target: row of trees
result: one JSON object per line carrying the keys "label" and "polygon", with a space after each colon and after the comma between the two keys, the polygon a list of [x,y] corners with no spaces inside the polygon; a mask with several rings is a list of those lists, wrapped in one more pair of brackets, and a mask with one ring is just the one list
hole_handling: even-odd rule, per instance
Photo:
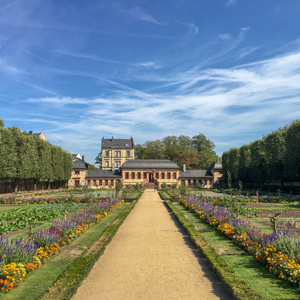
{"label": "row of trees", "polygon": [[189,169],[207,169],[212,163],[217,161],[218,157],[213,149],[215,147],[214,143],[210,140],[206,138],[205,134],[199,134],[192,137],[181,135],[177,137],[175,136],[167,136],[161,140],[151,141],[147,141],[144,145],[138,144],[135,147],[135,154],[136,158],[145,159],[169,159],[177,163],[180,168],[185,163]]}
{"label": "row of trees", "polygon": [[282,186],[284,182],[300,182],[300,120],[296,120],[283,128],[269,134],[261,139],[239,148],[235,148],[223,153],[222,160],[224,176],[224,180],[230,185],[238,186],[242,184],[245,188],[250,187],[261,188],[267,185],[276,183]]}
{"label": "row of trees", "polygon": [[15,190],[17,190],[19,181],[24,180],[30,180],[34,182],[34,184],[38,181],[65,181],[69,179],[71,175],[73,166],[71,154],[60,147],[52,145],[36,136],[23,132],[18,127],[4,128],[3,120],[0,120],[0,149],[1,153],[0,158],[0,178],[13,182],[15,186]]}

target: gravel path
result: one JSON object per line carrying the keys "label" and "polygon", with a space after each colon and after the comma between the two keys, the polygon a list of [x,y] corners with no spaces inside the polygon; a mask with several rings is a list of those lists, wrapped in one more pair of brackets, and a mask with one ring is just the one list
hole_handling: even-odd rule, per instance
{"label": "gravel path", "polygon": [[146,190],[111,242],[107,247],[104,253],[95,265],[74,296],[72,300],[113,299],[223,299],[234,299],[223,287],[219,280],[212,272],[204,259],[197,249],[193,246],[184,232],[178,227],[156,191]]}

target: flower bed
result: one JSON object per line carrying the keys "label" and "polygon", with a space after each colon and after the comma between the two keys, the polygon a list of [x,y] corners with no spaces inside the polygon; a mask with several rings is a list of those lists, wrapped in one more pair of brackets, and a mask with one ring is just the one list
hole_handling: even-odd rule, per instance
{"label": "flower bed", "polygon": [[68,220],[53,221],[50,228],[42,229],[36,232],[28,239],[22,238],[15,240],[6,238],[3,234],[0,237],[0,294],[9,291],[29,273],[40,268],[41,264],[47,262],[52,255],[57,255],[61,247],[69,243],[75,238],[97,223],[124,201],[119,198],[115,198],[110,200],[104,200],[85,208],[82,213],[73,214]]}
{"label": "flower bed", "polygon": [[198,198],[189,197],[179,201],[180,203],[190,210],[195,212],[200,218],[208,223],[215,229],[234,241],[238,245],[256,257],[260,263],[266,267],[269,271],[280,278],[287,280],[295,284],[300,287],[300,235],[292,235],[289,229],[284,230],[280,228],[271,234],[262,233],[261,227],[253,226],[250,221],[245,221],[238,218],[225,207],[215,206]]}
{"label": "flower bed", "polygon": [[101,200],[95,197],[89,196],[58,196],[45,198],[39,197],[27,197],[19,199],[14,196],[9,195],[9,196],[0,197],[0,204],[8,205],[9,204],[47,204],[64,203],[93,203],[101,201]]}

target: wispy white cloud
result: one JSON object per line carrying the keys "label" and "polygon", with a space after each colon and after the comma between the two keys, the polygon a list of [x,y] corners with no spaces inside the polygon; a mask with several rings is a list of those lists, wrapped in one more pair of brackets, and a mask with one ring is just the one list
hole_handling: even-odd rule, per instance
{"label": "wispy white cloud", "polygon": [[96,55],[87,54],[83,53],[76,53],[67,51],[57,50],[56,50],[52,52],[54,52],[63,55],[77,58],[81,58],[96,61],[105,63],[118,64],[123,65],[136,67],[141,66],[143,67],[157,69],[161,67],[160,65],[152,61],[144,62],[137,62],[133,63],[121,61],[110,59],[102,58]]}
{"label": "wispy white cloud", "polygon": [[220,34],[218,35],[220,39],[225,40],[229,40],[231,37],[232,36],[228,33],[224,33],[226,34]]}
{"label": "wispy white cloud", "polygon": [[25,85],[37,90],[44,92],[48,93],[47,94],[57,95],[59,94],[54,91],[35,85],[37,84],[32,84],[32,83],[19,80],[15,79],[13,80],[23,85]]}
{"label": "wispy white cloud", "polygon": [[6,61],[5,60],[0,58],[0,73],[2,70],[2,72],[11,74],[15,75],[20,74],[26,74],[27,72],[23,70],[22,69],[10,64]]}
{"label": "wispy white cloud", "polygon": [[226,6],[229,6],[234,5],[238,3],[238,0],[227,0]]}
{"label": "wispy white cloud", "polygon": [[[237,134],[258,131],[268,123],[273,124],[272,120],[276,117],[277,123],[284,123],[297,117],[300,110],[300,69],[300,52],[298,52],[258,62],[254,65],[223,69],[209,69],[198,71],[179,73],[168,79],[176,84],[172,91],[167,94],[147,94],[104,78],[100,79],[121,89],[111,98],[95,98],[51,97],[26,100],[42,106],[51,104],[52,109],[61,109],[61,105],[85,104],[79,108],[82,118],[76,121],[75,130],[73,121],[66,120],[57,126],[55,131],[50,131],[50,136],[56,139],[60,138],[65,147],[71,144],[75,147],[81,147],[77,139],[87,139],[87,134],[92,141],[101,131],[101,135],[117,135],[122,131],[122,136],[134,135],[136,139],[143,139],[147,131],[147,139],[156,138],[161,138],[167,135],[176,135],[188,133],[192,135],[204,130],[206,135],[215,141],[218,150],[218,141],[225,128],[229,129],[228,134],[235,140]],[[244,143],[241,137],[235,141],[236,145]],[[63,140],[68,136],[67,143]],[[228,147],[234,145],[229,142]],[[201,93],[197,92],[202,89]]]}
{"label": "wispy white cloud", "polygon": [[241,54],[238,55],[238,59],[241,59],[245,57],[258,50],[261,47],[247,47],[242,49],[238,52]]}
{"label": "wispy white cloud", "polygon": [[143,21],[155,24],[160,26],[165,25],[165,23],[157,20],[153,17],[147,13],[143,11],[140,7],[136,7],[132,9],[131,8],[130,12],[133,17],[141,21]]}

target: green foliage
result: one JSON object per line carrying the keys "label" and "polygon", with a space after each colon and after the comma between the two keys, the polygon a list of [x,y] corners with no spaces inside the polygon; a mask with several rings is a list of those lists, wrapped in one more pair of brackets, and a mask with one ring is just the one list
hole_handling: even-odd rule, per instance
{"label": "green foliage", "polygon": [[4,127],[4,123],[3,119],[0,119],[0,127]]}
{"label": "green foliage", "polygon": [[102,166],[102,153],[101,151],[95,159],[95,164],[98,164],[100,169]]}
{"label": "green foliage", "polygon": [[166,191],[167,189],[167,184],[165,182],[161,184],[161,186],[162,190]]}
{"label": "green foliage", "polygon": [[260,140],[255,141],[247,145],[224,152],[222,156],[222,161],[224,177],[224,181],[228,183],[228,176],[230,173],[233,187],[238,187],[240,181],[245,188],[262,188],[266,185],[274,182],[282,188],[285,181],[290,182],[300,182],[300,120],[296,120],[284,128],[273,132],[269,134]]}
{"label": "green foliage", "polygon": [[0,160],[0,178],[13,179],[17,182],[19,180],[50,180],[65,181],[69,179],[71,175],[73,167],[72,157],[71,154],[65,151],[60,147],[52,145],[35,136],[30,135],[25,132],[21,132],[17,127],[6,128],[0,127],[0,149],[1,153]]}
{"label": "green foliage", "polygon": [[122,198],[125,200],[129,199],[133,195],[134,189],[132,185],[128,185],[123,189],[122,194]]}
{"label": "green foliage", "polygon": [[249,171],[250,167],[251,157],[250,147],[247,145],[243,145],[245,146],[240,147],[239,151],[240,157],[239,156],[238,173],[238,177],[243,184],[244,182],[244,186],[248,186],[250,179]]}
{"label": "green foliage", "polygon": [[183,197],[187,195],[187,189],[185,185],[183,184],[181,185],[180,185],[178,189],[181,196]]}
{"label": "green foliage", "polygon": [[264,168],[266,159],[265,158],[265,154],[264,147],[265,145],[263,140],[258,140],[250,144],[251,161],[250,164],[250,178],[256,188],[263,186],[265,181],[265,173]]}
{"label": "green foliage", "polygon": [[137,158],[144,159],[169,159],[177,163],[180,168],[185,163],[188,169],[206,169],[214,162],[218,160],[217,154],[213,151],[214,143],[206,138],[202,133],[191,138],[187,136],[181,135],[179,137],[173,136],[168,136],[160,140],[152,141],[148,141],[143,145],[137,144],[135,147],[135,154]]}
{"label": "green foliage", "polygon": [[289,181],[300,181],[300,120],[296,120],[286,129],[284,138],[285,142],[286,154],[284,160],[284,165],[285,173]]}
{"label": "green foliage", "polygon": [[279,180],[283,181],[284,177],[283,167],[283,163],[285,151],[284,132],[280,130],[271,133],[264,138],[265,158],[265,165],[264,165],[266,177],[267,180]]}
{"label": "green foliage", "polygon": [[239,160],[240,156],[239,150],[238,148],[234,148],[230,150],[229,155],[229,165],[231,177],[232,183],[236,184],[238,181]]}
{"label": "green foliage", "polygon": [[51,206],[46,206],[42,208],[29,209],[25,208],[20,208],[11,210],[7,210],[0,212],[0,234],[7,233],[18,230],[22,228],[28,227],[31,222],[36,223],[41,221],[48,220],[63,214],[63,209],[56,208]]}
{"label": "green foliage", "polygon": [[123,183],[121,181],[117,181],[115,185],[115,189],[114,187],[115,191],[115,195],[118,196],[119,192],[121,191],[123,187]]}
{"label": "green foliage", "polygon": [[88,170],[96,170],[97,169],[95,165],[91,164],[88,165]]}
{"label": "green foliage", "polygon": [[0,148],[1,152],[0,159],[0,178],[17,178],[18,161],[18,157],[16,139],[15,137],[19,134],[19,129],[15,127],[11,127],[13,128],[6,128],[8,129],[0,128]]}

